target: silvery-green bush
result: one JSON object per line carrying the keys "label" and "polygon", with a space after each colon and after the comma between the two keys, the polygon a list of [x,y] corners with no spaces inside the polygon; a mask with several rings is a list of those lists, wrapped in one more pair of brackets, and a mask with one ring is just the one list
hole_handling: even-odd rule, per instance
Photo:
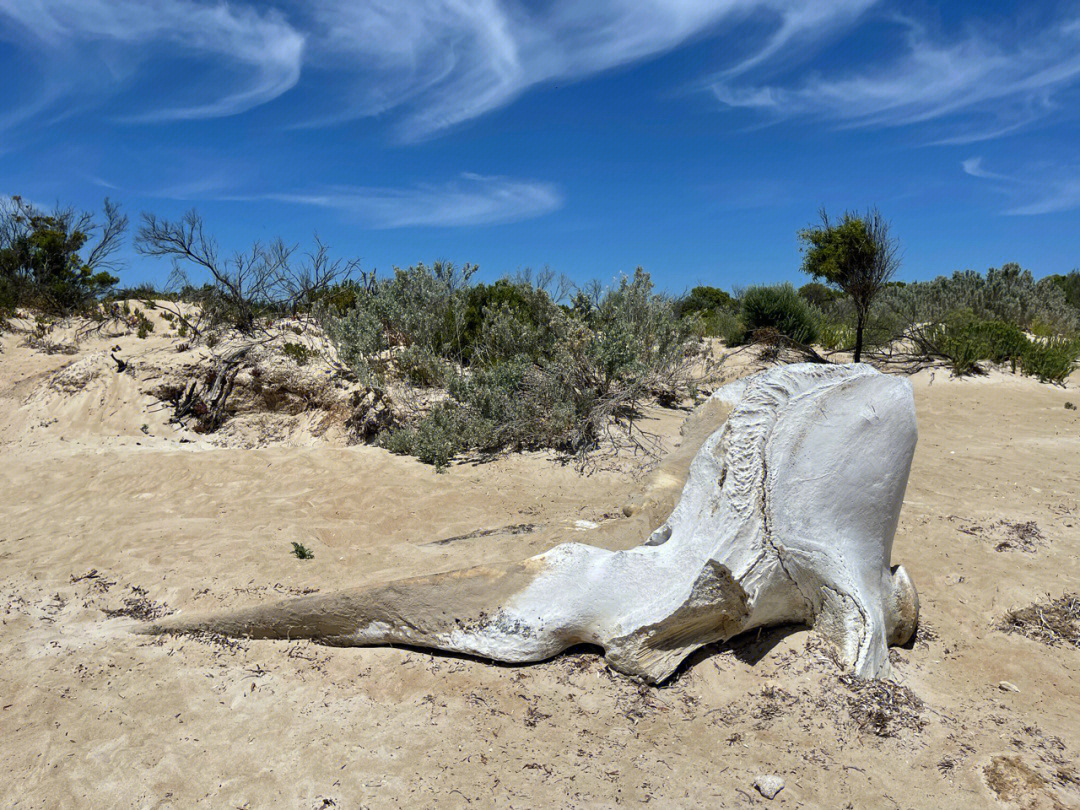
{"label": "silvery-green bush", "polygon": [[980,319],[1012,324],[1026,330],[1045,327],[1059,334],[1075,334],[1080,326],[1080,312],[1069,305],[1061,288],[1051,280],[1036,281],[1031,273],[1013,262],[998,269],[990,268],[984,276],[973,270],[958,271],[951,276],[942,276],[927,282],[917,282],[890,288],[884,293],[878,307],[881,312],[890,310],[899,314],[910,323],[941,323],[951,312],[966,311]]}
{"label": "silvery-green bush", "polygon": [[384,385],[393,377],[421,387],[445,388],[446,399],[380,441],[394,452],[410,454],[441,467],[459,452],[551,448],[582,455],[596,446],[614,423],[633,436],[634,415],[644,401],[657,395],[677,398],[687,391],[688,374],[699,323],[678,317],[673,299],[655,291],[650,276],[640,269],[605,292],[596,287],[575,297],[573,307],[557,306],[544,291],[523,280],[501,280],[490,285],[471,283],[471,272],[460,272],[447,265],[416,266],[334,297],[348,306],[322,306],[318,315],[341,360],[374,385]]}

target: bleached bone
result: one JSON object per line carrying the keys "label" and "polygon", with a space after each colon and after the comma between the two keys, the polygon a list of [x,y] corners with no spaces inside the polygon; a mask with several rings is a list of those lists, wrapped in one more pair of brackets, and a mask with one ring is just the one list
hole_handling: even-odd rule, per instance
{"label": "bleached bone", "polygon": [[[916,440],[915,415],[910,383],[863,365],[833,366],[803,364],[772,369],[720,389],[706,404],[705,413],[731,406],[727,421],[709,434],[690,464],[681,496],[667,520],[640,546],[618,551],[569,542],[522,562],[406,579],[375,587],[301,598],[204,618],[178,618],[151,625],[144,632],[203,630],[259,638],[314,638],[337,645],[406,644],[459,652],[507,662],[544,660],[577,643],[600,645],[613,669],[652,682],[664,681],[693,650],[757,627],[786,623],[808,624],[837,647],[839,660],[864,678],[889,675],[887,645],[905,643],[914,632],[919,607],[915,588],[903,567],[889,568],[891,549]],[[645,510],[665,501],[663,480]],[[611,523],[611,531],[632,530],[633,519]]]}

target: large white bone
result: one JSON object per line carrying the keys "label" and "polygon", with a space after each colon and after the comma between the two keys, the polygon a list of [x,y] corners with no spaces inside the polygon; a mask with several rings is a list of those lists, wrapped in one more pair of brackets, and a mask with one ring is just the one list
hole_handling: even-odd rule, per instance
{"label": "large white bone", "polygon": [[205,630],[252,637],[309,637],[340,645],[406,644],[455,651],[507,662],[538,662],[580,642],[602,646],[613,669],[654,682],[664,681],[694,649],[757,627],[785,623],[809,624],[836,646],[840,661],[863,677],[886,677],[889,672],[887,645],[905,643],[914,632],[919,605],[913,584],[902,567],[889,568],[892,544],[916,441],[916,423],[910,383],[863,365],[838,366],[802,364],[771,369],[716,391],[705,410],[731,406],[727,421],[708,435],[689,466],[686,483],[670,517],[639,546],[619,551],[568,542],[523,562],[408,579],[377,587],[314,596],[203,618],[173,618],[145,628],[145,632]]}

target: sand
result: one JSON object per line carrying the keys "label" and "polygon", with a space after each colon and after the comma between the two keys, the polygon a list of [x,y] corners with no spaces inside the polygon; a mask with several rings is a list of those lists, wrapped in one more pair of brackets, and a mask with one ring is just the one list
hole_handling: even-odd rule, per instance
{"label": "sand", "polygon": [[[958,381],[940,368],[913,376],[921,436],[894,549],[920,589],[923,625],[916,642],[892,656],[901,688],[876,697],[901,702],[895,713],[866,713],[876,694],[846,680],[815,636],[804,628],[780,628],[700,651],[660,690],[609,672],[593,650],[581,649],[540,665],[513,667],[407,649],[340,649],[299,642],[137,636],[127,632],[137,619],[161,611],[200,611],[528,556],[543,549],[552,531],[512,531],[523,524],[574,532],[576,521],[616,524],[623,505],[646,485],[648,463],[627,457],[585,475],[545,452],[454,465],[444,473],[376,448],[308,438],[251,448],[223,446],[171,424],[139,368],[171,362],[176,344],[160,330],[145,341],[119,331],[85,338],[75,354],[46,353],[8,332],[0,343],[0,808],[411,808],[520,807],[1059,808],[1080,806],[1080,649],[1046,645],[996,629],[1005,610],[1078,588],[1080,565],[1080,410],[1077,375],[1062,389],[1005,373]],[[656,409],[648,418],[669,449],[677,446],[684,411]],[[1003,543],[1014,525],[1034,521],[1039,533],[1028,552]],[[779,775],[785,787],[769,801],[753,785],[765,775]],[[135,368],[119,375],[108,353],[116,345]],[[296,541],[315,553],[303,562],[289,552]]]}

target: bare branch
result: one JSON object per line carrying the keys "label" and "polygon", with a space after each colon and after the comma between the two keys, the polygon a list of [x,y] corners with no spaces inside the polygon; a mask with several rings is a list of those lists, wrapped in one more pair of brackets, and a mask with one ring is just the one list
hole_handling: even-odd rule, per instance
{"label": "bare branch", "polygon": [[[122,244],[122,238],[129,223],[128,217],[120,213],[119,206],[106,197],[103,204],[105,220],[100,227],[100,235],[96,243],[85,261],[85,265],[95,271],[112,270],[117,269],[119,263],[114,259],[115,254]],[[96,231],[98,226],[90,224],[89,228]]]}

